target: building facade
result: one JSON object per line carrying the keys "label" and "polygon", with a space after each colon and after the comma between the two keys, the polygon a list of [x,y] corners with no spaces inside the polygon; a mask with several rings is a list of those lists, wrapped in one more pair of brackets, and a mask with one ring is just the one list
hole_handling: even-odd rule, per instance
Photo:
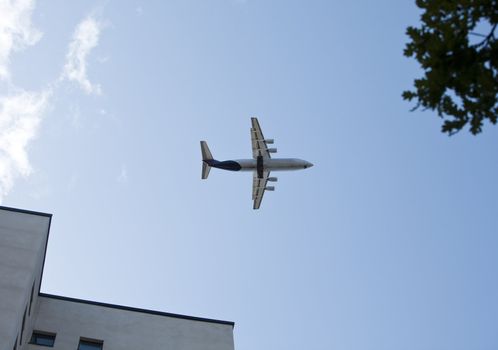
{"label": "building facade", "polygon": [[0,350],[32,350],[52,347],[56,350],[119,350],[138,349],[163,350],[167,349],[184,350],[234,350],[233,331],[234,323],[230,322],[135,308],[40,293],[40,286],[52,216],[48,214],[4,207],[0,207]]}

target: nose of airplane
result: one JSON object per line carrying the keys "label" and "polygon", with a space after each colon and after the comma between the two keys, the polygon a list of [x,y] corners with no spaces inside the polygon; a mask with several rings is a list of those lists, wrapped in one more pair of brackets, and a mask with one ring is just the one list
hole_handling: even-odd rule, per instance
{"label": "nose of airplane", "polygon": [[314,164],[309,162],[306,162],[305,168],[308,168],[313,167]]}

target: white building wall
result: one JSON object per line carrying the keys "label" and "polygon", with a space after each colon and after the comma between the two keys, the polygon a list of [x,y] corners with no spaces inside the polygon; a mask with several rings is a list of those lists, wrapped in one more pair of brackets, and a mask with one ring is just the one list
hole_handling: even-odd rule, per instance
{"label": "white building wall", "polygon": [[[37,317],[34,330],[56,333],[54,350],[77,350],[80,337],[103,340],[103,350],[135,350],[139,349],[156,350],[234,350],[233,331],[233,324],[185,319],[181,318],[133,311],[123,309],[57,299],[40,295],[38,302]],[[41,347],[33,345],[27,345],[27,350],[41,349]]]}
{"label": "white building wall", "polygon": [[[18,210],[10,208],[0,207],[0,350],[11,350],[15,348],[20,349],[28,341],[31,334],[33,320],[43,265],[51,215]],[[23,336],[21,340],[21,332],[23,316],[27,309]],[[33,305],[29,313],[31,293],[34,282]]]}

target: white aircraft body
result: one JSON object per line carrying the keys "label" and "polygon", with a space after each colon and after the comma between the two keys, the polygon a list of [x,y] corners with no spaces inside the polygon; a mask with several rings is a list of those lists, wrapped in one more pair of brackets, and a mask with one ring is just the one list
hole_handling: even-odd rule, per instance
{"label": "white aircraft body", "polygon": [[305,169],[313,166],[313,164],[305,160],[294,158],[284,158],[272,159],[270,153],[276,153],[277,148],[268,148],[268,144],[274,144],[274,139],[265,139],[262,132],[257,118],[251,118],[252,125],[251,130],[251,135],[253,159],[244,159],[220,161],[214,159],[208,147],[206,141],[201,141],[202,163],[202,179],[207,179],[210,171],[211,167],[233,171],[252,171],[254,175],[253,178],[253,189],[252,194],[253,202],[253,209],[259,209],[265,190],[274,191],[274,186],[267,186],[267,182],[276,182],[278,177],[270,177],[270,172],[275,171],[296,170]]}

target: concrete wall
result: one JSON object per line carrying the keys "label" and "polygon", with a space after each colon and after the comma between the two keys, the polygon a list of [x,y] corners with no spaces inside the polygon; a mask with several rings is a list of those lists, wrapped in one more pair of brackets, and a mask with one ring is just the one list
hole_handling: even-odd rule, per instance
{"label": "concrete wall", "polygon": [[[21,349],[31,336],[33,319],[39,288],[51,215],[17,210],[0,206],[0,350],[14,350],[14,344],[17,338],[17,349]],[[27,309],[23,337],[20,339],[23,316]],[[34,282],[33,305],[29,314],[31,292]],[[22,345],[18,345],[21,340]]]}
{"label": "concrete wall", "polygon": [[[123,309],[57,299],[40,295],[38,301],[37,318],[34,326],[34,330],[56,333],[56,337],[54,350],[76,350],[80,337],[95,339],[104,341],[103,350],[134,350],[138,349],[157,350],[234,350],[233,333],[233,328],[231,324],[193,320],[133,311]],[[31,350],[40,349],[40,347],[28,344],[26,349]]]}

